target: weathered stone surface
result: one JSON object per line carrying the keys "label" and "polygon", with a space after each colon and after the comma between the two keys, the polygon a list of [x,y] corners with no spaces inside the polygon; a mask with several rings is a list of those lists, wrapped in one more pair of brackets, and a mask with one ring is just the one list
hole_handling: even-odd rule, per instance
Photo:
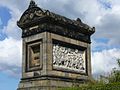
{"label": "weathered stone surface", "polygon": [[36,4],[30,3],[30,5],[28,9],[24,12],[20,19],[17,23],[20,28],[22,28],[22,37],[25,37],[33,35],[38,33],[45,32],[50,32],[64,36],[75,39],[80,40],[91,43],[90,39],[90,36],[95,32],[95,28],[94,27],[92,28],[86,24],[83,23],[80,19],[74,20],[69,19],[65,17],[61,16],[51,12],[48,10],[44,10],[38,7]]}
{"label": "weathered stone surface", "polygon": [[[29,7],[23,14],[17,24],[22,30],[23,47],[22,54],[22,77],[18,87],[18,90],[55,90],[59,88],[66,87],[79,86],[83,83],[85,83],[91,79],[91,55],[90,45],[91,41],[90,36],[95,32],[93,27],[92,28],[86,24],[82,23],[82,22],[79,18],[76,20],[71,20],[67,18],[53,13],[47,10],[44,10],[40,8],[36,5],[34,1],[31,1]],[[69,66],[66,65],[69,65],[64,63],[66,62],[70,64]],[[65,50],[63,54],[62,49],[66,49]],[[57,45],[59,48],[56,49]],[[54,62],[58,61],[57,64]]]}

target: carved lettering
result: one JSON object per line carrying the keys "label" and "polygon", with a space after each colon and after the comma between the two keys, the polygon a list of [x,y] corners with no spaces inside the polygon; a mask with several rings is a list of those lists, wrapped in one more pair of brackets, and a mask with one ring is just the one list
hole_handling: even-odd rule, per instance
{"label": "carved lettering", "polygon": [[30,63],[30,67],[33,67],[41,65],[40,64],[40,45],[38,44],[36,45],[30,46],[29,50],[30,60],[29,59]]}

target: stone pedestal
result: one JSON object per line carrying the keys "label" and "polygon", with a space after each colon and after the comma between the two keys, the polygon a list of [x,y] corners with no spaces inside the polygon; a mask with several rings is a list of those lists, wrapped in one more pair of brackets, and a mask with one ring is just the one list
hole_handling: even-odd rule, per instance
{"label": "stone pedestal", "polygon": [[53,13],[47,10],[44,10],[38,7],[37,6],[34,1],[31,1],[29,7],[23,14],[17,24],[22,30],[22,41],[23,45],[22,62],[22,77],[17,90],[55,90],[59,88],[68,87],[79,86],[84,83],[87,83],[91,78],[91,55],[90,44],[91,42],[90,37],[95,31],[94,29],[83,23],[82,23],[80,19],[75,20],[71,20],[62,16]]}

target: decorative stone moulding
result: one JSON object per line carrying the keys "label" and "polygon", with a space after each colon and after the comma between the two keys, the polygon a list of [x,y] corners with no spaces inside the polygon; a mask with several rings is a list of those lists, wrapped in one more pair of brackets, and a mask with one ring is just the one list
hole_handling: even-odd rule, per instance
{"label": "decorative stone moulding", "polygon": [[68,37],[75,39],[80,40],[91,43],[90,39],[90,37],[95,31],[95,27],[92,28],[86,24],[84,24],[78,17],[77,20],[72,20],[60,15],[54,13],[49,11],[50,10],[46,10],[42,9],[36,5],[34,1],[32,1],[29,6],[28,8],[23,14],[20,19],[17,23],[17,24],[21,29],[22,27],[22,37],[26,37],[32,35],[43,32],[45,32],[45,31],[57,34]]}

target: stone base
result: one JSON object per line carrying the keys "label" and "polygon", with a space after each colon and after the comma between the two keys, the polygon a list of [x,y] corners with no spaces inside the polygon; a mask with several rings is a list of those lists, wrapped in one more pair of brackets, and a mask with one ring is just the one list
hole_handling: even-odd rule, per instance
{"label": "stone base", "polygon": [[76,79],[78,80],[75,79],[61,78],[62,79],[58,78],[45,77],[43,78],[37,78],[27,79],[21,80],[21,81],[19,85],[17,90],[56,90],[60,88],[69,87],[78,87],[83,84],[87,82],[86,80],[80,80]]}

